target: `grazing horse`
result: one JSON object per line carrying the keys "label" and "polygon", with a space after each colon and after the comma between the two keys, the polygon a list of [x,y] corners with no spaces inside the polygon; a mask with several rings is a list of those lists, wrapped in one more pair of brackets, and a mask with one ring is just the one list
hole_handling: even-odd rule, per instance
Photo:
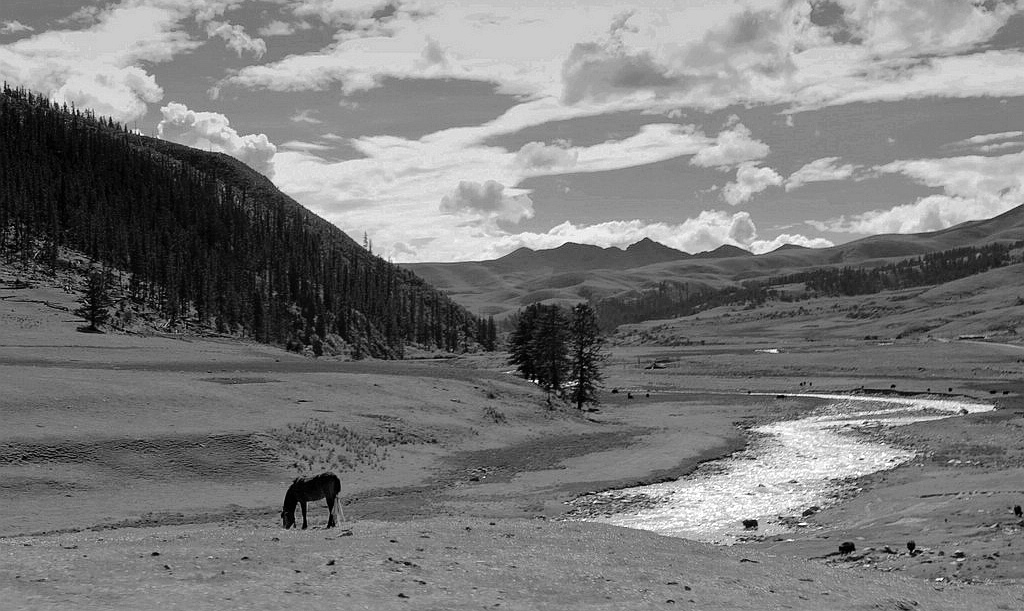
{"label": "grazing horse", "polygon": [[284,529],[288,529],[295,525],[294,511],[298,503],[301,507],[303,521],[302,530],[307,528],[306,504],[310,501],[325,499],[329,513],[327,528],[336,527],[335,508],[344,520],[344,515],[338,498],[341,488],[341,481],[336,475],[330,472],[326,472],[310,477],[297,477],[287,489],[281,514]]}

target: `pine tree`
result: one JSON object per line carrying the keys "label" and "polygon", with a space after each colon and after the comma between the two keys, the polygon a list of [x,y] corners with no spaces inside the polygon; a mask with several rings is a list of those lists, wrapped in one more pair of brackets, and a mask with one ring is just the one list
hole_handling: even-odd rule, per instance
{"label": "pine tree", "polygon": [[104,270],[96,270],[91,272],[88,278],[86,289],[79,301],[82,306],[73,312],[90,322],[86,330],[90,332],[100,332],[99,325],[104,324],[109,318],[109,308],[113,301],[109,292],[110,278],[109,273]]}
{"label": "pine tree", "polygon": [[568,333],[568,339],[570,355],[569,398],[581,411],[584,403],[597,403],[597,391],[603,376],[599,367],[606,357],[602,350],[604,341],[599,328],[595,312],[590,305],[582,303],[574,306]]}

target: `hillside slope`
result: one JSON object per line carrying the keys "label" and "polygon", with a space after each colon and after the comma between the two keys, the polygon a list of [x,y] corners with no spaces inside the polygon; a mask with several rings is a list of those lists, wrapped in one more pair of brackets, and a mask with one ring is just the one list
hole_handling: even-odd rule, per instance
{"label": "hillside slope", "polygon": [[356,356],[401,357],[407,344],[455,351],[477,343],[487,325],[415,275],[372,255],[341,231],[279,191],[269,180],[228,155],[207,152],[132,133],[108,120],[59,106],[28,92],[5,88],[0,96],[0,256],[39,263],[55,271],[61,264],[61,250],[73,250],[120,272],[124,298],[156,305],[172,324],[181,321],[300,350],[309,347],[315,353],[331,349]]}

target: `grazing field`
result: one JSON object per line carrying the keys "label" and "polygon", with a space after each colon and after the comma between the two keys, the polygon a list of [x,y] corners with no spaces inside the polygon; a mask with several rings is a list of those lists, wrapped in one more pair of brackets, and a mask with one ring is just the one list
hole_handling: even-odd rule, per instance
{"label": "grazing field", "polygon": [[[57,286],[0,290],[0,598],[5,609],[86,608],[275,609],[297,604],[309,608],[718,609],[1016,609],[1024,606],[1024,532],[1011,507],[1024,501],[1022,348],[981,342],[902,340],[870,342],[839,337],[768,336],[715,323],[688,323],[687,332],[705,343],[616,346],[606,368],[607,390],[597,411],[549,410],[537,388],[508,374],[500,354],[401,362],[346,362],[310,359],[231,339],[76,332],[81,321],[63,309],[74,304]],[[921,452],[906,466],[858,481],[859,493],[822,509],[791,532],[725,548],[608,526],[561,520],[578,494],[683,476],[703,461],[741,449],[750,426],[812,410],[814,401],[780,401],[754,392],[850,391],[859,389],[938,393],[992,401],[997,411],[873,433]],[[328,514],[322,503],[310,504],[310,531],[282,530],[278,513],[292,477],[326,469],[340,474],[346,520],[338,529],[323,530]],[[841,556],[833,552],[842,541],[856,542],[857,553]],[[919,553],[906,551],[908,539],[915,539]]]}

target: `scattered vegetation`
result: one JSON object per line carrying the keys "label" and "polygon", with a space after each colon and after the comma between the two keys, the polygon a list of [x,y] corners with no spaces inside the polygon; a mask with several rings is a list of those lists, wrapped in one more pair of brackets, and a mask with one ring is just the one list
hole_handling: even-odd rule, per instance
{"label": "scattered vegetation", "polygon": [[363,435],[346,427],[316,419],[310,419],[298,424],[289,424],[286,428],[271,431],[270,435],[280,457],[300,474],[305,475],[331,470],[342,472],[351,471],[363,466],[373,469],[383,469],[383,464],[389,456],[388,445],[373,437]]}

